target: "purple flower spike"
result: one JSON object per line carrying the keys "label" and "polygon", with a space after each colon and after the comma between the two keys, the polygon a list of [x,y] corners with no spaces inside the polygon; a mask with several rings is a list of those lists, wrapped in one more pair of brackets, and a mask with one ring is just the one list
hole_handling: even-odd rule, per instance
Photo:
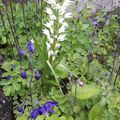
{"label": "purple flower spike", "polygon": [[31,53],[34,53],[35,50],[34,45],[32,41],[29,41],[27,44],[27,48],[26,46],[27,50]]}
{"label": "purple flower spike", "polygon": [[20,76],[24,79],[28,78],[27,77],[27,76],[26,72],[22,70],[20,74]]}
{"label": "purple flower spike", "polygon": [[23,110],[23,109],[21,105],[19,105],[17,109],[19,113],[20,111],[22,114]]}
{"label": "purple flower spike", "polygon": [[26,53],[22,50],[19,50],[18,54],[19,52],[19,55],[24,55]]}
{"label": "purple flower spike", "polygon": [[41,78],[41,75],[36,69],[34,75],[35,73],[35,79],[38,80]]}

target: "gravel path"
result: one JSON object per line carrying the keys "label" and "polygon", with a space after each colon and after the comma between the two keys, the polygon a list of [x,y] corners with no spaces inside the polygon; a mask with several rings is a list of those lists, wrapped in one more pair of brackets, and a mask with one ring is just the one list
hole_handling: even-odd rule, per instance
{"label": "gravel path", "polygon": [[73,6],[75,7],[73,7],[75,11],[80,12],[78,11],[82,11],[80,10],[84,8],[84,7],[88,7],[92,8],[92,12],[94,12],[99,9],[109,11],[111,11],[112,7],[111,8],[112,4],[113,1],[113,5],[114,9],[118,7],[120,7],[120,0],[72,0],[74,1],[74,5]]}

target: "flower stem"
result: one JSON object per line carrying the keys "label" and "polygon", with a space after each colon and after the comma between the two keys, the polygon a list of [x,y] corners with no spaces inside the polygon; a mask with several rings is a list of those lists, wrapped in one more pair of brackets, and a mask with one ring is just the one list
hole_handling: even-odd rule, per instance
{"label": "flower stem", "polygon": [[5,25],[5,24],[1,10],[0,9],[0,14],[3,25],[6,35],[8,39],[8,43],[10,44],[11,52],[11,56],[12,54],[15,59],[15,57],[13,47],[12,42],[11,42],[8,34],[7,29]]}
{"label": "flower stem", "polygon": [[25,14],[24,5],[24,1],[22,0],[22,4],[21,2],[22,6],[23,19],[25,27],[27,40],[28,42],[28,34],[26,21]]}
{"label": "flower stem", "polygon": [[19,47],[17,43],[15,35],[11,24],[10,17],[9,19],[7,4],[6,6],[6,10],[5,11],[9,24],[12,34],[14,40],[15,46],[17,50],[19,58],[20,65],[22,66],[21,57],[19,54]]}

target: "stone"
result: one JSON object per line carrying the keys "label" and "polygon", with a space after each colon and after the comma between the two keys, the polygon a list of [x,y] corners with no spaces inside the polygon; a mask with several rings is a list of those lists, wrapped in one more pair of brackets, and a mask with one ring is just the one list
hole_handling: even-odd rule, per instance
{"label": "stone", "polygon": [[0,91],[0,120],[15,120],[12,118],[14,118],[13,114],[12,105],[12,101],[11,97],[7,97],[3,95],[2,91]]}

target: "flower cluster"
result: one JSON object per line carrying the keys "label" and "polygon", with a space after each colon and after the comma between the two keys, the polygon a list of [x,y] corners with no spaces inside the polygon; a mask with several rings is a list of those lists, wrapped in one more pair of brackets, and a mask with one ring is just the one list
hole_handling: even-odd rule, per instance
{"label": "flower cluster", "polygon": [[47,114],[47,112],[54,113],[54,112],[51,107],[54,106],[58,106],[58,103],[56,102],[50,101],[48,102],[47,102],[43,105],[41,105],[35,109],[31,111],[33,112],[30,113],[30,117],[34,119],[36,119],[38,115]]}
{"label": "flower cluster", "polygon": [[46,35],[48,40],[46,42],[48,54],[48,58],[52,57],[53,62],[55,58],[60,46],[60,42],[65,40],[65,35],[66,37],[65,31],[68,26],[69,25],[65,22],[66,18],[70,18],[71,17],[71,13],[66,12],[66,9],[70,4],[71,3],[73,2],[69,0],[65,0],[62,4],[61,6],[61,4],[56,2],[56,0],[44,0],[52,7],[47,7],[45,11],[48,15],[49,16],[49,20],[45,25],[44,23],[45,29],[43,29],[43,33]]}

